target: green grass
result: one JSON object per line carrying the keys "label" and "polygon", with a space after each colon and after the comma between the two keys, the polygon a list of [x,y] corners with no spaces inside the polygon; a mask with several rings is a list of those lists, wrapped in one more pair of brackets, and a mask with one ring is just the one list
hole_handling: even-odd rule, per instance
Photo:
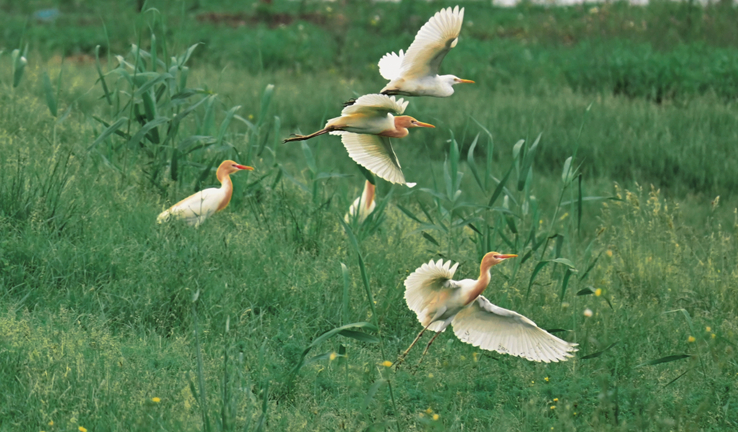
{"label": "green grass", "polygon": [[[177,145],[192,135],[217,135],[232,106],[243,119],[226,124],[221,142],[184,154],[172,179],[172,148],[159,148],[149,133],[136,146],[114,133],[91,148],[106,127],[92,116],[111,123],[120,116],[147,119],[107,104],[95,66],[54,62],[35,46],[18,87],[13,87],[8,53],[0,57],[0,384],[0,430],[296,430],[729,430],[737,425],[736,385],[738,219],[734,214],[736,108],[719,95],[686,92],[683,100],[654,101],[578,91],[544,82],[532,89],[512,82],[507,87],[480,73],[475,87],[460,88],[449,100],[413,99],[408,112],[438,129],[416,131],[396,144],[407,178],[420,184],[413,191],[380,182],[377,195],[388,203],[376,225],[346,229],[339,221],[365,181],[335,137],[320,137],[303,146],[278,142],[291,132],[315,130],[349,98],[380,87],[377,76],[347,78],[341,70],[318,72],[278,67],[255,73],[235,62],[227,68],[196,63],[229,52],[210,45],[198,48],[186,87],[204,89],[190,101],[217,93],[209,110],[205,102],[180,124]],[[481,255],[491,249],[521,255],[495,269],[487,297],[580,344],[578,357],[562,364],[537,364],[460,344],[450,330],[439,337],[420,367],[416,350],[398,372],[381,365],[403,351],[421,328],[403,301],[403,278],[426,261],[443,257],[461,263],[457,276],[474,278]],[[156,225],[156,215],[166,206],[215,181],[209,163],[228,157],[254,165],[255,172],[234,174],[235,193],[230,206],[197,229],[179,223]],[[571,155],[581,174],[582,195],[612,198],[578,203],[579,178],[562,179],[563,166]],[[527,155],[540,132],[529,178],[523,156],[513,157],[513,144],[524,138]],[[491,211],[484,208],[511,164],[516,166]],[[566,265],[549,263],[532,279],[538,263],[560,257],[569,259],[578,272],[567,277]],[[346,333],[318,340],[320,334],[353,323],[370,323]],[[112,74],[105,79],[111,89],[131,90]],[[474,160],[478,181],[466,156],[478,133]],[[135,120],[120,130],[132,135],[142,126]],[[59,107],[55,118],[48,107],[50,93]],[[275,84],[271,101],[263,97],[268,84]],[[171,116],[162,97],[157,113]]]}

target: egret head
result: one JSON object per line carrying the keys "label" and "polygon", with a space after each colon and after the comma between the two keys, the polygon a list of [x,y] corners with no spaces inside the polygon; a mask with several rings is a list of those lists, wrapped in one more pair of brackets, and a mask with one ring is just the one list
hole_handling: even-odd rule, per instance
{"label": "egret head", "polygon": [[429,128],[435,128],[435,126],[430,124],[421,122],[412,117],[408,116],[396,116],[395,119],[395,127],[406,128],[424,127]]}
{"label": "egret head", "polygon": [[220,165],[217,171],[216,176],[220,179],[225,175],[229,175],[235,172],[242,170],[254,170],[254,168],[249,166],[241,165],[231,160],[224,160]]}
{"label": "egret head", "polygon": [[457,77],[452,75],[452,85],[460,84],[465,83],[475,83],[473,80],[463,79]]}
{"label": "egret head", "polygon": [[517,257],[517,254],[504,254],[497,252],[489,252],[484,256],[481,264],[482,268],[489,268],[502,262],[507,259]]}

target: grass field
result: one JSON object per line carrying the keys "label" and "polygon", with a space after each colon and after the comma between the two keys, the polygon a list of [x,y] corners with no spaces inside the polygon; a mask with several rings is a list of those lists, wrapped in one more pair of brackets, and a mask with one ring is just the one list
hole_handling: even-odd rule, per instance
{"label": "grass field", "polygon": [[[447,2],[389,4],[288,2],[238,4],[202,2],[153,4],[159,12],[81,2],[59,2],[61,17],[49,25],[26,19],[41,5],[3,2],[0,66],[0,389],[0,431],[203,430],[207,431],[378,430],[589,430],[720,431],[738,427],[738,238],[736,70],[736,8],[725,4],[704,8],[662,2],[639,9],[622,4],[550,9],[525,5],[505,10],[470,2],[460,45],[444,60],[443,71],[478,81],[446,99],[412,99],[407,113],[438,128],[414,131],[395,146],[413,190],[378,181],[379,211],[364,224],[342,224],[343,216],[365,180],[336,137],[323,136],[301,145],[280,143],[289,133],[315,131],[351,97],[378,90],[383,84],[373,65],[384,52],[406,47],[418,26]],[[577,356],[566,363],[540,364],[463,345],[450,330],[440,335],[419,367],[420,348],[399,371],[385,366],[408,346],[421,327],[403,300],[405,277],[426,261],[442,258],[460,262],[457,277],[475,277],[481,257],[491,249],[520,256],[496,267],[485,295],[495,304],[518,311],[565,339],[580,344]],[[228,157],[256,168],[233,176],[235,192],[229,207],[196,229],[181,223],[155,224],[159,211],[195,191],[216,184],[213,165]],[[222,21],[235,16],[246,23],[234,29]],[[398,11],[410,15],[411,27],[394,17]],[[188,46],[207,39],[185,59]],[[639,23],[640,32],[627,31],[630,22]],[[28,42],[27,66],[19,59]],[[593,16],[607,26],[592,27]]]}

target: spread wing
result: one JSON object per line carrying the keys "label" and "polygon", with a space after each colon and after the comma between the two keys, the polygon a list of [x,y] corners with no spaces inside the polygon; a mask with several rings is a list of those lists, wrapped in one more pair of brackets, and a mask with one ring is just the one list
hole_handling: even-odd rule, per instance
{"label": "spread wing", "polygon": [[[420,267],[407,277],[404,283],[406,288],[404,297],[409,308],[415,312],[420,322],[426,325],[425,319],[430,319],[426,315],[429,310],[435,310],[434,304],[441,304],[447,298],[451,291],[459,288],[458,282],[451,280],[458,266],[458,262],[451,267],[451,261],[443,262],[443,259],[436,262],[432,260]],[[439,331],[431,326],[429,329],[435,331]]]}
{"label": "spread wing", "polygon": [[463,309],[457,314],[452,322],[454,332],[460,340],[483,349],[525,358],[530,361],[557,362],[572,357],[572,353],[577,351],[576,344],[570,343],[556,337],[541,329],[531,320],[513,311],[499,307],[491,303],[484,296],[479,296],[476,300]]}
{"label": "spread wing", "polygon": [[399,50],[399,55],[393,52],[385,54],[378,63],[380,75],[384,78],[390,81],[400,76],[402,63],[404,58],[404,54],[403,50]]}
{"label": "spread wing", "polygon": [[345,107],[342,111],[342,116],[361,114],[369,116],[386,116],[386,114],[401,115],[409,102],[402,99],[396,100],[394,96],[390,96],[379,94],[368,94],[360,97],[352,104]]}
{"label": "spread wing", "polygon": [[183,219],[191,225],[199,225],[208,217],[217,211],[219,206],[225,197],[224,193],[218,188],[209,188],[192,195],[179,202],[160,214],[157,218],[158,223],[166,222],[171,218]]}
{"label": "spread wing", "polygon": [[464,9],[457,6],[453,8],[447,8],[436,13],[418,32],[413,42],[408,49],[402,61],[401,75],[406,78],[419,78],[425,76],[434,76],[438,74],[440,64],[450,50],[456,46],[463,22]]}
{"label": "spread wing", "polygon": [[344,145],[350,157],[357,163],[372,172],[379,177],[393,183],[403,184],[409,187],[413,187],[416,183],[408,183],[406,181],[399,162],[390,142],[389,138],[375,135],[348,133],[350,132],[333,131],[332,134],[340,134]]}

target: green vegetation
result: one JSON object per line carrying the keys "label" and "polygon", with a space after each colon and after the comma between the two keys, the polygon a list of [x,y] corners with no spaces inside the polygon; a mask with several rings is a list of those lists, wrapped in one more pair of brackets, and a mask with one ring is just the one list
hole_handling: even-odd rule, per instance
{"label": "green vegetation", "polygon": [[[503,10],[469,4],[463,40],[444,63],[444,70],[477,80],[477,87],[460,87],[452,99],[412,99],[407,112],[438,129],[413,132],[395,146],[412,190],[378,182],[379,211],[362,225],[342,223],[344,213],[363,186],[364,177],[333,136],[322,136],[301,145],[280,143],[290,132],[318,129],[348,98],[378,89],[382,82],[373,65],[385,51],[407,47],[417,27],[441,5],[424,3],[327,5],[320,3],[257,5],[248,13],[264,23],[236,28],[198,21],[198,13],[223,20],[242,6],[201,1],[197,9],[183,3],[136,15],[133,10],[60,2],[61,15],[53,25],[24,20],[35,4],[0,3],[6,13],[0,57],[0,389],[0,430],[551,430],[728,430],[738,426],[738,315],[738,218],[735,214],[738,128],[735,106],[735,7],[660,4],[638,9],[620,5],[547,9],[528,5]],[[581,345],[577,357],[562,364],[537,364],[463,345],[449,331],[440,336],[419,368],[417,350],[399,372],[387,367],[421,328],[403,301],[403,278],[430,258],[460,261],[459,277],[476,277],[480,257],[490,249],[521,255],[495,268],[486,297]],[[212,167],[227,157],[257,168],[233,177],[235,192],[229,207],[196,229],[180,223],[156,225],[156,215],[166,206],[216,181]],[[267,23],[300,15],[304,18],[271,28]],[[409,26],[393,15],[397,10],[413,17]],[[606,13],[597,29],[590,22]],[[671,17],[678,23],[663,32]]]}

